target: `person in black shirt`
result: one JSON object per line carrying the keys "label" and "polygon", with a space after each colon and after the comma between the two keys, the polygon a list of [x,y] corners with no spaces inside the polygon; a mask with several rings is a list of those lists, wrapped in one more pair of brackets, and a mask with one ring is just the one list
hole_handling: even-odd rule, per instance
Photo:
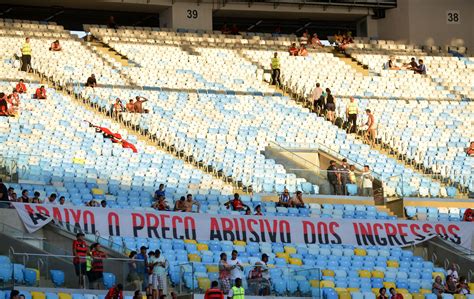
{"label": "person in black shirt", "polygon": [[30,201],[29,197],[28,196],[28,192],[27,190],[23,190],[22,193],[22,195],[19,201],[25,203],[29,203]]}
{"label": "person in black shirt", "polygon": [[349,176],[349,166],[347,162],[347,159],[343,159],[342,162],[341,166],[339,170],[341,185],[342,191],[342,195],[347,195],[347,190],[346,185],[350,183]]}
{"label": "person in black shirt", "polygon": [[95,74],[93,74],[87,79],[86,86],[87,87],[95,87],[97,86],[97,82],[95,76]]}
{"label": "person in black shirt", "polygon": [[331,187],[331,194],[340,195],[341,193],[341,182],[337,167],[336,168],[336,163],[334,160],[330,160],[330,165],[327,170],[327,178]]}
{"label": "person in black shirt", "polygon": [[334,123],[335,119],[335,112],[336,108],[335,104],[335,100],[331,93],[331,90],[328,88],[326,88],[327,97],[326,98],[326,102],[327,118],[330,122]]}
{"label": "person in black shirt", "polygon": [[9,202],[8,190],[0,177],[0,208],[8,208],[9,206],[8,202]]}

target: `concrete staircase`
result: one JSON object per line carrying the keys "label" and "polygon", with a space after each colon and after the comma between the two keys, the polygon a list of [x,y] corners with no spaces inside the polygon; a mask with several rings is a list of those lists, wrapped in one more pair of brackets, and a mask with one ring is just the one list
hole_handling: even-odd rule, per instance
{"label": "concrete staircase", "polygon": [[368,68],[364,66],[351,57],[337,51],[338,50],[333,50],[333,55],[338,58],[346,64],[350,66],[352,69],[361,74],[365,76],[369,76],[369,72]]}

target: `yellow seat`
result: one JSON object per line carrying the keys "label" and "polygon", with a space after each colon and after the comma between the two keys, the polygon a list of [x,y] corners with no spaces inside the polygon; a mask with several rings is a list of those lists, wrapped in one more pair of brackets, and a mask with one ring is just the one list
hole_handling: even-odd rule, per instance
{"label": "yellow seat", "polygon": [[399,265],[398,261],[394,260],[388,260],[387,263],[387,267],[398,268],[399,266]]}
{"label": "yellow seat", "polygon": [[335,275],[334,271],[332,270],[322,270],[323,277],[324,276],[329,276],[334,277]]}
{"label": "yellow seat", "polygon": [[92,188],[91,190],[92,194],[97,195],[104,195],[104,191],[102,189],[96,188]]}
{"label": "yellow seat", "polygon": [[320,288],[324,288],[325,287],[330,288],[334,288],[335,286],[334,282],[329,280],[322,280],[320,283]]}
{"label": "yellow seat", "polygon": [[379,288],[373,288],[371,289],[372,293],[374,293],[376,296],[376,298],[379,294]]}
{"label": "yellow seat", "polygon": [[207,251],[209,249],[207,244],[202,243],[198,243],[200,244],[197,244],[197,250],[200,251]]}
{"label": "yellow seat", "polygon": [[470,290],[474,290],[474,283],[468,283],[468,286]]}
{"label": "yellow seat", "polygon": [[206,277],[201,277],[197,278],[198,283],[198,287],[202,290],[206,290],[210,288],[211,283],[210,279]]}
{"label": "yellow seat", "polygon": [[382,278],[383,280],[384,276],[384,272],[375,270],[371,272],[372,278]]}
{"label": "yellow seat", "polygon": [[444,273],[440,272],[433,272],[432,274],[432,278],[434,279],[438,276],[439,276],[441,277],[443,281],[445,281],[445,277]]}
{"label": "yellow seat", "polygon": [[289,258],[289,263],[293,265],[296,265],[301,266],[302,264],[302,260],[298,258]]}
{"label": "yellow seat", "polygon": [[318,288],[320,284],[320,281],[318,280],[310,280],[310,285],[314,288]]}
{"label": "yellow seat", "polygon": [[397,288],[397,292],[402,294],[405,295],[405,294],[409,294],[409,291],[408,290],[403,288],[399,288],[398,290]]}
{"label": "yellow seat", "polygon": [[237,240],[233,242],[235,244],[233,245],[240,246],[245,246],[248,244],[244,241],[241,241]]}
{"label": "yellow seat", "polygon": [[285,253],[290,254],[296,254],[297,252],[296,248],[291,246],[284,246],[284,249]]}
{"label": "yellow seat", "polygon": [[367,270],[360,270],[359,273],[359,277],[364,278],[371,278],[371,272]]}
{"label": "yellow seat", "polygon": [[186,239],[185,238],[184,243],[189,244],[196,244],[197,246],[197,241],[195,240]]}
{"label": "yellow seat", "polygon": [[58,295],[58,299],[72,299],[72,297],[69,293],[65,293],[59,292]]}
{"label": "yellow seat", "polygon": [[341,299],[351,299],[351,294],[348,292],[342,292],[338,294],[338,298]]}
{"label": "yellow seat", "polygon": [[81,158],[73,158],[73,163],[76,164],[84,165],[85,163],[85,159]]}
{"label": "yellow seat", "polygon": [[276,253],[276,257],[278,258],[282,258],[286,260],[287,263],[289,259],[289,254],[282,252],[278,252],[280,253]]}
{"label": "yellow seat", "polygon": [[32,299],[44,299],[46,298],[45,293],[36,291],[34,291],[30,292],[30,293],[32,297]]}
{"label": "yellow seat", "polygon": [[347,289],[345,288],[337,287],[339,288],[335,288],[335,290],[339,295],[339,293],[343,293],[346,292],[347,294]]}
{"label": "yellow seat", "polygon": [[395,283],[391,282],[383,282],[384,287],[388,290],[388,289],[392,288],[396,288],[396,287]]}
{"label": "yellow seat", "polygon": [[191,262],[201,262],[201,257],[197,254],[188,254],[188,260]]}
{"label": "yellow seat", "polygon": [[432,290],[426,289],[421,289],[420,288],[419,293],[423,295],[425,294],[429,294],[432,293]]}
{"label": "yellow seat", "polygon": [[454,294],[454,299],[466,299],[466,296],[461,294]]}
{"label": "yellow seat", "polygon": [[362,248],[358,248],[354,249],[354,254],[357,256],[366,256],[367,254],[366,250]]}
{"label": "yellow seat", "polygon": [[359,292],[359,288],[347,288],[347,290],[349,293],[352,292]]}
{"label": "yellow seat", "polygon": [[412,293],[412,298],[415,299],[423,299],[426,297],[422,294],[418,293]]}
{"label": "yellow seat", "polygon": [[400,293],[402,294],[404,299],[412,299],[412,295],[409,293]]}
{"label": "yellow seat", "polygon": [[218,266],[212,265],[206,265],[207,271],[207,272],[212,273],[219,272]]}

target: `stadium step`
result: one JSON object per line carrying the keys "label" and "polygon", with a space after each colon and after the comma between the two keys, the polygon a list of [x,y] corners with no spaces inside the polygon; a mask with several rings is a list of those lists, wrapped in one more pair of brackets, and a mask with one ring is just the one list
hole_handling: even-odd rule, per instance
{"label": "stadium step", "polygon": [[341,53],[336,50],[333,50],[333,55],[338,58],[357,72],[365,76],[369,76],[369,72],[368,68],[365,67],[352,58]]}

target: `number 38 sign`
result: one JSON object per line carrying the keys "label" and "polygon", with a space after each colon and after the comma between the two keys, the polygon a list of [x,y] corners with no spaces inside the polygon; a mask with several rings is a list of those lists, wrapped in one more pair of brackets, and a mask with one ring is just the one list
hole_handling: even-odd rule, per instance
{"label": "number 38 sign", "polygon": [[447,24],[459,24],[461,23],[460,12],[459,10],[448,10],[446,13],[446,20]]}

